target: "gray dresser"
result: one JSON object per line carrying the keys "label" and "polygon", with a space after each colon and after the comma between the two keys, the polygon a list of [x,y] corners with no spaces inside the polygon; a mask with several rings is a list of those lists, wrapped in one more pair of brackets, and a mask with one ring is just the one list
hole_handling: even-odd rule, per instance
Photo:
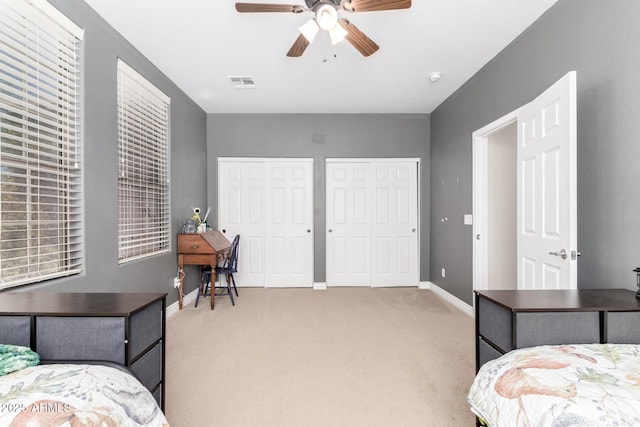
{"label": "gray dresser", "polygon": [[640,302],[635,297],[635,292],[621,289],[609,290],[523,290],[475,291],[476,349],[476,370],[488,361],[496,358],[513,349],[542,345],[601,343],[621,343],[640,344]]}
{"label": "gray dresser", "polygon": [[151,392],[164,411],[166,293],[59,293],[31,292],[27,293],[0,293],[0,343],[28,346],[38,353],[43,360],[98,361],[114,362],[128,367]]}

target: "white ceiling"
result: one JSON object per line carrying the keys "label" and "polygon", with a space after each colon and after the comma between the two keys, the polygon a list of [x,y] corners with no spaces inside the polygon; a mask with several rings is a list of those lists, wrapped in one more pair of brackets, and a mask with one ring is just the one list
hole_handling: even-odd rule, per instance
{"label": "white ceiling", "polygon": [[[235,0],[87,0],[85,1],[208,113],[429,113],[433,110],[558,0],[414,0],[410,9],[379,12],[357,13],[339,12],[340,16],[348,19],[380,46],[380,50],[366,59],[346,41],[332,48],[327,32],[322,32],[300,58],[287,58],[286,53],[298,35],[298,27],[314,16],[310,13],[282,13],[240,14],[235,11]],[[256,89],[235,89],[228,76],[252,76],[256,84]],[[259,0],[255,2],[304,5],[304,0]],[[429,83],[429,74],[438,71],[443,77],[436,83]]]}

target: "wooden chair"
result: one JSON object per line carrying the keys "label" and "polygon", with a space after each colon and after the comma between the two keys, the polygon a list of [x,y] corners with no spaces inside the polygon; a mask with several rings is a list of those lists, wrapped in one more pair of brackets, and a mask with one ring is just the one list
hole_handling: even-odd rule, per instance
{"label": "wooden chair", "polygon": [[[231,286],[233,286],[233,290],[237,298],[238,295],[237,289],[233,273],[237,273],[237,268],[239,245],[240,235],[236,235],[231,244],[228,255],[223,264],[216,267],[215,275],[224,275],[226,279],[226,286],[222,286],[222,280],[220,286],[211,285],[215,293],[217,288],[220,292],[215,294],[216,296],[223,295],[229,295],[233,306],[235,303],[233,295],[231,291]],[[211,284],[211,269],[208,267],[203,267],[201,275],[201,282],[195,304],[196,308],[200,295],[206,296]]]}

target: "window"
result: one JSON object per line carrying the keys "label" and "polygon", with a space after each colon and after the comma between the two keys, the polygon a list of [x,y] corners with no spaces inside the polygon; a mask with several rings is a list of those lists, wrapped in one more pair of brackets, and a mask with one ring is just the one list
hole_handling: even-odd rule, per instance
{"label": "window", "polygon": [[80,273],[82,266],[83,214],[82,203],[80,73],[80,63],[82,31],[44,0],[13,0],[0,3],[0,289]]}
{"label": "window", "polygon": [[118,186],[119,221],[118,226],[119,250],[118,258],[120,263],[170,251],[171,222],[169,186],[169,119],[170,99],[140,75],[119,59],[118,64],[118,146],[119,165]]}

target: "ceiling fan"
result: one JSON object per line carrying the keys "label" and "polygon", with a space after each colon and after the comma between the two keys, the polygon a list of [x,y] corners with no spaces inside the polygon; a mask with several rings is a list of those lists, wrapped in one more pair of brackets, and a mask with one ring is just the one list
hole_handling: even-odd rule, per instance
{"label": "ceiling fan", "polygon": [[359,51],[365,57],[369,56],[378,50],[379,46],[347,19],[338,19],[338,10],[344,10],[348,12],[361,12],[380,11],[400,9],[406,9],[411,7],[411,0],[305,0],[306,6],[277,4],[253,3],[236,3],[236,10],[241,13],[251,13],[274,12],[295,13],[312,12],[316,16],[299,28],[300,34],[286,54],[290,57],[300,57],[321,29],[326,30],[329,34],[334,45],[345,39]]}

